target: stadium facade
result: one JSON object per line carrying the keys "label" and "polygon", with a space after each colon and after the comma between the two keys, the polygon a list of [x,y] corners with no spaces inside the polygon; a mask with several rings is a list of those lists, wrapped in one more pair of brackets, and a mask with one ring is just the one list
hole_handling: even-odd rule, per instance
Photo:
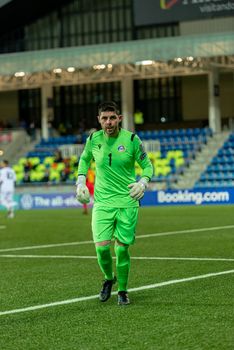
{"label": "stadium facade", "polygon": [[134,129],[133,114],[139,109],[144,115],[144,124],[140,126],[144,130],[180,127],[201,127],[209,125],[214,131],[218,131],[234,118],[234,7],[232,2],[227,0],[179,0],[175,1],[131,0],[61,0],[35,4],[28,10],[29,2],[24,0],[14,0],[2,3],[0,10],[0,112],[2,121],[18,125],[20,121],[35,122],[36,126],[42,128],[43,136],[47,136],[47,126],[49,121],[57,128],[61,122],[71,126],[75,129],[96,127],[96,107],[100,101],[112,99],[121,104],[123,114],[128,117],[125,122],[127,128]]}

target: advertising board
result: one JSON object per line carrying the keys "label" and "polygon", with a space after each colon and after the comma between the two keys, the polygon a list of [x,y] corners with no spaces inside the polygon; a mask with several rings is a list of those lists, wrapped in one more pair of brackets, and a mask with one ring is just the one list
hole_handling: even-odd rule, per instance
{"label": "advertising board", "polygon": [[[173,205],[171,206],[180,205],[211,205],[218,204],[216,205],[234,204],[234,187],[228,188],[207,188],[187,190],[189,189],[181,190],[173,190],[147,191],[144,197],[141,201],[141,206],[164,206]],[[76,198],[74,193],[60,193],[38,194],[23,193],[15,196],[15,201],[16,209],[28,210],[35,209],[54,209],[77,208],[82,208],[81,204],[77,202]],[[93,205],[92,200],[89,206]]]}
{"label": "advertising board", "polygon": [[223,16],[234,16],[234,0],[143,0],[134,0],[134,18],[136,26],[141,26],[153,24],[172,23],[193,20],[197,20],[207,18],[211,18]]}

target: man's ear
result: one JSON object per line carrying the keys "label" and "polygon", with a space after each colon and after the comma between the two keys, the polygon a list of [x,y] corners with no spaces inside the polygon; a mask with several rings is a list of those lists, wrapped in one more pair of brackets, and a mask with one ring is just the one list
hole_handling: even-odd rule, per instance
{"label": "man's ear", "polygon": [[99,123],[100,123],[100,116],[98,114],[97,118]]}
{"label": "man's ear", "polygon": [[119,115],[119,120],[122,121],[123,119],[123,115]]}

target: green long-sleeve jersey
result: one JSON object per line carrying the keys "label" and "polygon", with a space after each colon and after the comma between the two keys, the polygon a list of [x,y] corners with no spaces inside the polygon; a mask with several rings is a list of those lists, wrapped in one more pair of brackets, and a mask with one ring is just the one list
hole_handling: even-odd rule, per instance
{"label": "green long-sleeve jersey", "polygon": [[153,168],[150,160],[145,152],[141,141],[138,136],[126,130],[121,128],[117,137],[110,137],[106,136],[103,130],[95,132],[88,137],[83,153],[81,155],[78,168],[78,175],[86,175],[92,159],[94,159],[96,166],[96,173],[94,197],[95,205],[123,208],[128,207],[134,207],[139,206],[139,202],[130,197],[128,185],[136,181],[135,170],[135,160],[143,170],[142,175],[150,180],[153,174]]}

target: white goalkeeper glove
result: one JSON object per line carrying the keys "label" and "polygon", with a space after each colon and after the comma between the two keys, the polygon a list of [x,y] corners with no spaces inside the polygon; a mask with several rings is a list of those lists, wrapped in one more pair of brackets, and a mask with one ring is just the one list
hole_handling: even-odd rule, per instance
{"label": "white goalkeeper glove", "polygon": [[133,183],[127,186],[131,189],[130,191],[130,195],[133,199],[140,200],[142,197],[143,199],[144,193],[145,191],[148,186],[148,182],[146,178],[142,178],[137,182]]}
{"label": "white goalkeeper glove", "polygon": [[85,204],[90,202],[90,194],[88,189],[86,185],[86,177],[83,175],[79,175],[76,183],[77,187],[76,194],[76,198],[80,203]]}

